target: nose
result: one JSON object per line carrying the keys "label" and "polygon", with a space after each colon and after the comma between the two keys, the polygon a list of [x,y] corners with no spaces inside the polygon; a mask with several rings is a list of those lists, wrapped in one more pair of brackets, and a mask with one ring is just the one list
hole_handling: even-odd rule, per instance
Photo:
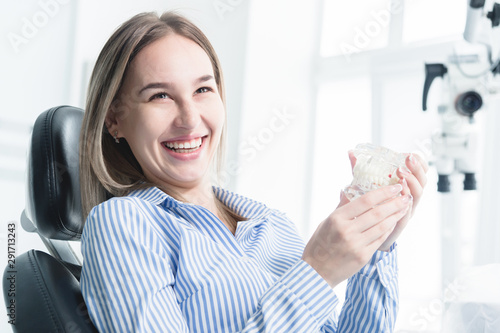
{"label": "nose", "polygon": [[177,127],[187,129],[192,129],[196,128],[199,124],[201,120],[200,113],[197,106],[191,101],[183,100],[178,103],[178,111],[176,117],[173,124]]}

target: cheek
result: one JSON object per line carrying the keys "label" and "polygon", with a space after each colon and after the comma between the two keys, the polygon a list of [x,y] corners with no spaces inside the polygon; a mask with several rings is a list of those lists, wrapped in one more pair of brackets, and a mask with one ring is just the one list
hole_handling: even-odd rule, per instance
{"label": "cheek", "polygon": [[154,144],[158,139],[164,130],[164,119],[160,119],[156,117],[143,117],[136,115],[128,117],[124,127],[123,135],[127,141],[133,152],[137,156],[136,154],[142,154],[155,148]]}
{"label": "cheek", "polygon": [[225,115],[223,111],[219,116],[217,122],[217,128],[219,132],[221,132],[225,124]]}
{"label": "cheek", "polygon": [[213,110],[214,110],[212,118],[212,125],[217,132],[221,132],[223,127],[224,127],[225,121],[225,112],[224,106],[221,100],[219,99],[215,104]]}

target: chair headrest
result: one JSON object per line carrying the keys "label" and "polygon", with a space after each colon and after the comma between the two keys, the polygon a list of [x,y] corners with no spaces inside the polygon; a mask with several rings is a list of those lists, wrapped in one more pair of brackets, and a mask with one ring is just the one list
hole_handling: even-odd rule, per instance
{"label": "chair headrest", "polygon": [[34,125],[28,158],[27,181],[26,217],[33,222],[40,234],[50,239],[69,240],[76,240],[80,239],[84,221],[82,214],[79,175],[79,139],[83,116],[83,110],[75,107],[67,106],[59,106],[48,110],[39,115]]}

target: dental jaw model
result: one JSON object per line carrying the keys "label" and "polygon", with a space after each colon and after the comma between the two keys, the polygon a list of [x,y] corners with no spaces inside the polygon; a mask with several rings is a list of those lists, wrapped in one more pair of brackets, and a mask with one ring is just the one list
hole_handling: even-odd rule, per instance
{"label": "dental jaw model", "polygon": [[353,171],[353,179],[351,184],[344,189],[345,196],[351,201],[368,192],[383,186],[397,184],[400,180],[396,172],[399,167],[406,168],[405,161],[406,155],[398,153],[386,148],[367,143],[357,145],[353,151],[356,161]]}

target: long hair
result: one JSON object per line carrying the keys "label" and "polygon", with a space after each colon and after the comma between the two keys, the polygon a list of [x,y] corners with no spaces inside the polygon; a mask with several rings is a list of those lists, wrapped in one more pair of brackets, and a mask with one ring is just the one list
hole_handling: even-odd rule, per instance
{"label": "long hair", "polygon": [[[83,213],[85,218],[93,207],[106,200],[111,196],[123,196],[136,189],[152,186],[147,180],[139,164],[125,140],[121,140],[120,144],[116,144],[112,136],[107,130],[105,123],[106,115],[112,105],[120,104],[118,95],[128,68],[135,57],[144,47],[170,34],[176,34],[194,41],[206,52],[212,64],[215,79],[222,101],[225,107],[225,94],[223,77],[220,63],[214,49],[208,39],[200,29],[187,19],[173,12],[167,12],[159,16],[155,13],[142,13],[133,17],[121,25],[108,40],[98,57],[90,79],[84,117],[80,137],[80,172],[81,192]],[[226,120],[225,119],[215,159],[216,168],[219,173],[222,168],[224,152]]]}

